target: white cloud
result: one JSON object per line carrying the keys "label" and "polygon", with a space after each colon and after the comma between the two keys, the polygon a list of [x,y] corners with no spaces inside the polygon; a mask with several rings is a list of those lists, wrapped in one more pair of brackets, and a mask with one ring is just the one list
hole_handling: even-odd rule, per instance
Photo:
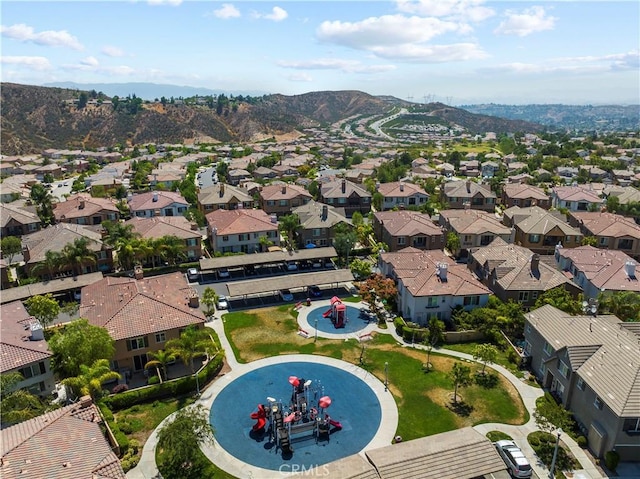
{"label": "white cloud", "polygon": [[90,67],[97,67],[99,64],[98,60],[94,57],[90,56],[83,59],[80,62],[80,64]]}
{"label": "white cloud", "polygon": [[483,59],[488,57],[487,53],[482,50],[479,46],[473,43],[456,43],[458,44],[438,45],[422,45],[408,44],[385,47],[378,47],[371,50],[379,57],[409,62],[422,63],[438,63],[452,61],[463,61]]}
{"label": "white cloud", "polygon": [[288,14],[285,10],[277,6],[272,9],[271,13],[262,13],[255,11],[255,10],[251,12],[251,16],[256,19],[265,19],[274,21],[278,22],[283,20],[287,18]]}
{"label": "white cloud", "polygon": [[540,6],[535,6],[525,9],[522,13],[518,13],[512,10],[507,10],[505,13],[506,18],[494,31],[495,34],[526,36],[538,32],[546,30],[550,30],[554,28],[557,18],[548,16],[544,8]]}
{"label": "white cloud", "polygon": [[495,11],[491,8],[483,6],[484,0],[396,0],[398,10],[404,13],[415,14],[422,16],[427,16],[444,17],[462,19],[474,22],[479,22],[495,15]]}
{"label": "white cloud", "polygon": [[103,47],[101,51],[104,55],[111,57],[122,57],[125,55],[123,50],[117,47],[108,45],[104,47]]}
{"label": "white cloud", "polygon": [[313,79],[309,74],[301,72],[297,72],[297,73],[291,75],[287,77],[289,81],[300,82],[311,82],[314,80]]}
{"label": "white cloud", "polygon": [[365,65],[358,61],[345,60],[325,58],[320,59],[300,61],[279,61],[277,64],[282,67],[287,68],[305,70],[338,70],[347,73],[377,73],[389,71],[397,69],[394,65]]}
{"label": "white cloud", "polygon": [[164,5],[175,6],[179,6],[182,2],[182,0],[148,0],[147,4],[154,6],[160,6]]}
{"label": "white cloud", "polygon": [[32,27],[24,24],[17,24],[9,27],[4,26],[0,26],[0,32],[3,37],[10,38],[22,42],[31,42],[39,45],[48,46],[58,46],[70,48],[76,50],[84,50],[83,46],[77,39],[66,31],[45,31],[36,33]]}
{"label": "white cloud", "polygon": [[240,12],[234,5],[230,4],[223,4],[221,8],[214,10],[213,14],[215,17],[223,19],[236,18],[241,16]]}
{"label": "white cloud", "polygon": [[52,67],[48,59],[44,57],[35,56],[4,56],[0,58],[0,63],[6,65],[15,65],[22,66],[28,69],[35,70],[39,71],[50,70]]}

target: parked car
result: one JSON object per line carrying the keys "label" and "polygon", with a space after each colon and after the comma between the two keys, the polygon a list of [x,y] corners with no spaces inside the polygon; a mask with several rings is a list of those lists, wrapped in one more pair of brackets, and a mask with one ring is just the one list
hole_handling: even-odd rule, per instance
{"label": "parked car", "polygon": [[532,475],[532,469],[529,462],[521,450],[513,440],[501,440],[494,443],[495,446],[499,454],[507,465],[510,473],[513,477],[520,478],[530,478]]}
{"label": "parked car", "polygon": [[322,296],[322,290],[316,285],[312,285],[307,288],[307,292],[310,298],[311,297],[317,297],[315,298]]}
{"label": "parked car", "polygon": [[230,277],[230,273],[228,269],[227,268],[223,268],[219,270],[218,273],[219,278],[228,278]]}
{"label": "parked car", "polygon": [[279,294],[282,300],[288,302],[293,301],[294,299],[293,295],[289,289],[283,289],[279,291]]}
{"label": "parked car", "polygon": [[228,301],[227,297],[223,295],[219,295],[217,301],[216,305],[217,309],[221,310],[225,310],[228,309]]}
{"label": "parked car", "polygon": [[199,273],[197,269],[195,268],[189,268],[187,271],[187,276],[189,280],[194,281],[192,280],[197,280],[199,276]]}
{"label": "parked car", "polygon": [[286,261],[285,263],[285,267],[287,271],[294,271],[298,270],[298,266],[296,262],[294,261]]}

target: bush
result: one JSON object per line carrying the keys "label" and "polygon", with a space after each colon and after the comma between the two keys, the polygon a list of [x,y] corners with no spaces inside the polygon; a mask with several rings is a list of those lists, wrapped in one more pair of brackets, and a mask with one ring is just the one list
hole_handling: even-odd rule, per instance
{"label": "bush", "polygon": [[608,469],[613,472],[615,472],[620,460],[619,453],[615,452],[617,451],[611,450],[613,451],[607,451],[605,454],[605,464]]}
{"label": "bush", "polygon": [[128,435],[132,433],[133,432],[133,428],[130,423],[126,422],[118,422],[118,426],[121,432]]}
{"label": "bush", "polygon": [[581,435],[576,438],[576,442],[578,445],[580,447],[584,449],[586,448],[588,444],[588,440],[587,439],[584,435]]}
{"label": "bush", "polygon": [[147,385],[152,385],[159,384],[160,382],[160,380],[158,376],[151,376],[153,377],[149,377],[147,383],[149,384]]}
{"label": "bush", "polygon": [[530,445],[535,449],[536,448],[540,445],[540,441],[539,437],[531,437],[529,440]]}
{"label": "bush", "polygon": [[124,433],[117,428],[113,430],[112,431],[116,440],[117,441],[120,448],[120,453],[122,454],[126,453],[129,447],[129,440],[125,433]]}
{"label": "bush", "polygon": [[394,319],[394,324],[396,331],[397,335],[402,335],[403,331],[403,327],[407,325],[402,317],[397,317],[395,318]]}
{"label": "bush", "polygon": [[118,394],[127,391],[129,388],[130,387],[126,384],[118,384],[111,390],[112,394]]}

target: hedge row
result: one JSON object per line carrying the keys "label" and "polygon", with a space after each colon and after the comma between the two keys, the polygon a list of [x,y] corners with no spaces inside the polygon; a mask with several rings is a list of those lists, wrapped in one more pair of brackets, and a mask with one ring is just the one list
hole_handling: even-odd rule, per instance
{"label": "hedge row", "polygon": [[124,455],[127,451],[129,447],[130,443],[128,437],[120,429],[117,422],[115,422],[114,416],[112,412],[109,408],[104,402],[105,401],[100,401],[97,405],[101,412],[117,443],[118,443],[120,455]]}
{"label": "hedge row", "polygon": [[[187,394],[196,390],[196,380],[193,374],[179,379],[163,382],[162,384],[152,385],[105,397],[103,401],[112,411],[116,411],[128,408],[136,404],[143,403],[171,396],[178,396]],[[199,373],[198,378],[201,389],[217,375],[221,368],[223,363],[223,355],[213,358]]]}
{"label": "hedge row", "polygon": [[401,317],[396,317],[394,320],[394,324],[397,334],[402,337],[405,341],[409,342],[422,343],[426,338],[428,333],[428,329],[423,327],[418,326],[414,323],[408,323]]}

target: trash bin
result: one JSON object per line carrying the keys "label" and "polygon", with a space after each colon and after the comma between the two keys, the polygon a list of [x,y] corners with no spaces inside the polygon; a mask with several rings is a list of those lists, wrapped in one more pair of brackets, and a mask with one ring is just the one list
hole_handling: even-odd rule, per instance
{"label": "trash bin", "polygon": [[306,305],[309,306],[311,305],[311,300],[312,299],[308,298],[306,300]]}

